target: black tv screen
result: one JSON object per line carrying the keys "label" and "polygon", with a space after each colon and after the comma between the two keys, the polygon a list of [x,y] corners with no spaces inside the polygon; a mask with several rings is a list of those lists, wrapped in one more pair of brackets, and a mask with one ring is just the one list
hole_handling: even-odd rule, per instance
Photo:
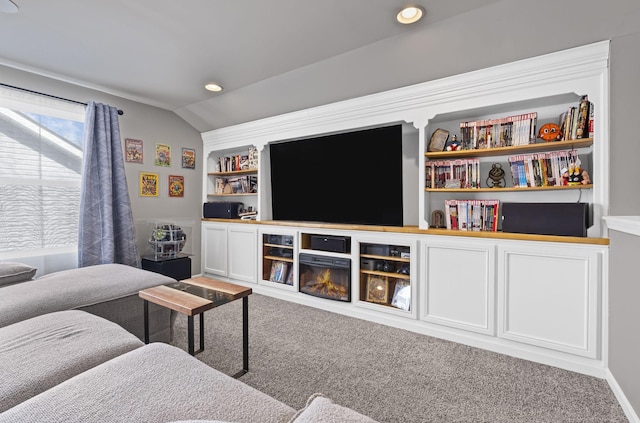
{"label": "black tv screen", "polygon": [[402,133],[401,125],[389,126],[300,140],[290,141],[270,144],[270,158],[273,220],[392,226],[403,226]]}

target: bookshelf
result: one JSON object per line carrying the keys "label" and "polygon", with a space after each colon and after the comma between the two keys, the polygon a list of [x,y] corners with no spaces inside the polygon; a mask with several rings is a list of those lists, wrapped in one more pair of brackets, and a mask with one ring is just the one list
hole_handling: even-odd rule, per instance
{"label": "bookshelf", "polygon": [[[506,201],[534,203],[586,202],[596,209],[594,224],[598,214],[594,195],[602,170],[594,156],[595,145],[604,142],[592,134],[587,138],[546,141],[538,137],[540,128],[554,124],[563,125],[564,115],[573,109],[577,109],[586,92],[565,92],[543,97],[534,97],[523,101],[483,106],[473,109],[437,114],[426,123],[424,130],[424,198],[425,210],[421,228],[429,228],[431,213],[437,210],[443,212],[449,230],[461,230],[452,222],[458,214],[456,203],[495,200],[501,204]],[[507,121],[515,116],[525,116],[524,135],[516,143],[515,130],[504,130],[506,125],[494,123]],[[434,132],[440,135],[443,131],[450,132],[449,140],[442,147],[444,151],[429,151],[429,139]],[[567,184],[565,176],[572,163],[579,163],[585,183]],[[496,178],[495,187],[489,175],[494,167],[503,171],[503,178]],[[454,151],[446,151],[453,134],[460,142],[453,145]],[[599,224],[590,230],[591,236],[600,237]],[[467,125],[478,126],[475,133],[468,131]],[[493,230],[497,232],[501,231],[500,220]],[[601,122],[594,113],[594,121],[596,125]],[[592,110],[598,110],[598,104],[592,103]],[[541,216],[542,220],[553,217]]]}
{"label": "bookshelf", "polygon": [[246,209],[258,210],[258,191],[259,187],[258,180],[258,153],[254,146],[246,146],[227,150],[211,151],[207,160],[207,167],[205,191],[205,201],[241,201]]}

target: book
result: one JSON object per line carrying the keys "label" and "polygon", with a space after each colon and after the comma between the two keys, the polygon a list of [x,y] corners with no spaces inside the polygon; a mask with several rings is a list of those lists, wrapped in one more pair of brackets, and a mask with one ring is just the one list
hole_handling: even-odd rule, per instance
{"label": "book", "polygon": [[288,263],[282,261],[274,260],[271,265],[270,281],[280,283],[284,283],[287,277]]}
{"label": "book", "polygon": [[582,97],[578,107],[577,115],[576,132],[576,139],[586,138],[588,135],[589,104],[588,96],[586,95]]}

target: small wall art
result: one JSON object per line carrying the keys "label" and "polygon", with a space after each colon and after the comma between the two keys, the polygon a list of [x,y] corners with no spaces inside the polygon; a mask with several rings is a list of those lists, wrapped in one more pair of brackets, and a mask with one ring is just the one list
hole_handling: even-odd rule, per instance
{"label": "small wall art", "polygon": [[155,166],[162,166],[169,167],[171,164],[171,149],[170,145],[162,144],[156,144],[155,161]]}
{"label": "small wall art", "polygon": [[168,179],[168,183],[169,197],[184,197],[184,177],[175,175],[169,175]]}
{"label": "small wall art", "polygon": [[125,141],[125,161],[132,163],[143,163],[143,141],[140,140],[127,138]]}
{"label": "small wall art", "polygon": [[140,172],[140,178],[139,182],[140,186],[140,197],[157,197],[159,192],[158,190],[159,186],[159,178],[157,173]]}
{"label": "small wall art", "polygon": [[194,149],[186,148],[182,148],[182,168],[191,169],[195,169],[195,151]]}

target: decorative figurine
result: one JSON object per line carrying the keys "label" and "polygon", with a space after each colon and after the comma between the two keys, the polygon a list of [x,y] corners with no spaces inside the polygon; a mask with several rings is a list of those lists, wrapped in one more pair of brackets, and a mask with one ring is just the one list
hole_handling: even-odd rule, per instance
{"label": "decorative figurine", "polygon": [[558,141],[562,139],[562,134],[560,128],[557,124],[553,123],[547,123],[540,127],[537,137],[542,139],[547,142],[552,141]]}
{"label": "decorative figurine", "polygon": [[504,177],[505,173],[500,163],[494,163],[489,173],[486,182],[489,187],[489,180],[492,180],[491,188],[502,188],[506,187],[506,182]]}
{"label": "decorative figurine", "polygon": [[590,176],[587,171],[581,168],[581,163],[579,159],[575,162],[571,162],[568,169],[563,169],[563,174],[562,174],[564,185],[586,185],[591,184]]}
{"label": "decorative figurine", "polygon": [[451,140],[447,143],[446,147],[446,151],[455,151],[460,149],[460,145],[457,140],[457,136],[456,135],[452,135]]}

